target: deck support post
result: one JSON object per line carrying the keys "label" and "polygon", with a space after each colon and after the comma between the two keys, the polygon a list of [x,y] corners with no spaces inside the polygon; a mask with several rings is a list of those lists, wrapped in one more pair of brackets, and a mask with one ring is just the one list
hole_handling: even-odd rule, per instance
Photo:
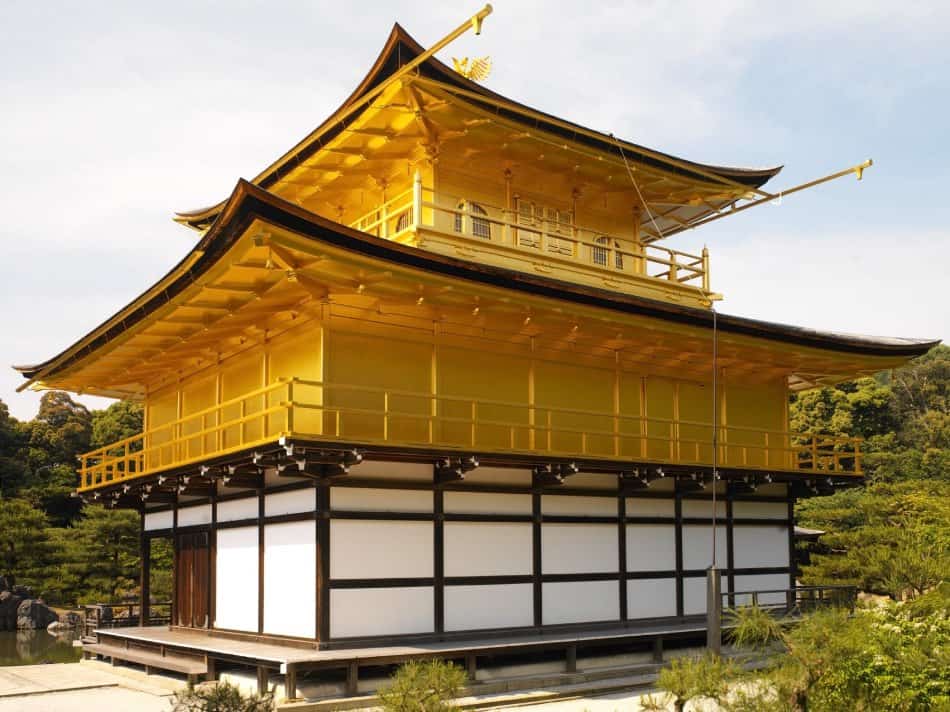
{"label": "deck support post", "polygon": [[257,680],[258,692],[262,694],[267,692],[268,688],[268,668],[264,666],[257,666]]}
{"label": "deck support post", "polygon": [[476,681],[477,669],[477,656],[473,653],[466,653],[465,659],[467,676],[468,680],[472,682]]}
{"label": "deck support post", "polygon": [[358,662],[354,660],[349,662],[347,666],[346,689],[346,696],[355,696],[358,691]]}
{"label": "deck support post", "polygon": [[285,696],[288,701],[297,699],[297,670],[296,666],[292,664],[288,664],[286,668],[285,679]]}
{"label": "deck support post", "polygon": [[577,646],[572,645],[567,647],[566,652],[566,673],[577,673]]}
{"label": "deck support post", "polygon": [[215,659],[209,656],[205,656],[205,660],[207,668],[206,679],[208,682],[217,680],[217,672],[216,663]]}
{"label": "deck support post", "polygon": [[653,642],[652,655],[653,662],[658,664],[663,662],[664,655],[663,648],[663,637],[656,637]]}

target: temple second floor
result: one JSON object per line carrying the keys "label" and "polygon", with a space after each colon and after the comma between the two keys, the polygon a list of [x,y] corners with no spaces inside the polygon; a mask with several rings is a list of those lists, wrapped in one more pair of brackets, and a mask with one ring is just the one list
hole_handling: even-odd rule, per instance
{"label": "temple second floor", "polygon": [[934,345],[931,341],[850,336],[722,315],[700,308],[483,264],[409,246],[327,220],[242,182],[212,229],[170,273],[102,325],[47,362],[18,368],[34,387],[144,400],[146,407],[145,433],[85,458],[83,488],[110,486],[125,478],[225,461],[230,454],[252,452],[263,444],[296,439],[335,448],[382,448],[431,459],[446,455],[519,458],[579,467],[609,462],[612,469],[713,464],[713,436],[719,466],[750,474],[860,471],[856,442],[788,432],[788,392],[893,368]]}

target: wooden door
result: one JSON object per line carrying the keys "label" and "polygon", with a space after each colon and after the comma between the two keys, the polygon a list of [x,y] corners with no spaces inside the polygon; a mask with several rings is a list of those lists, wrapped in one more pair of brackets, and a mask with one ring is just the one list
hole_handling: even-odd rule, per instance
{"label": "wooden door", "polygon": [[176,545],[176,572],[175,623],[180,626],[191,627],[208,627],[209,577],[210,552],[208,531],[178,535]]}

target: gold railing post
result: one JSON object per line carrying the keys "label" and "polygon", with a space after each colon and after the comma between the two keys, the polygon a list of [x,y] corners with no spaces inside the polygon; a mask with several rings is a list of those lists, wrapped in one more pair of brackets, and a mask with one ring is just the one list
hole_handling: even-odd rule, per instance
{"label": "gold railing post", "polygon": [[818,470],[818,449],[817,436],[813,435],[811,445],[811,470]]}
{"label": "gold railing post", "polygon": [[546,419],[547,441],[547,450],[550,452],[553,448],[553,444],[552,440],[553,436],[552,429],[552,414],[550,409],[546,409]]}
{"label": "gold railing post", "polygon": [[860,442],[856,440],[853,442],[854,452],[854,472],[859,475],[862,471],[861,462],[861,455]]}
{"label": "gold railing post", "polygon": [[286,431],[288,435],[292,435],[294,431],[294,388],[295,378],[291,378],[287,384],[287,399],[285,425]]}
{"label": "gold railing post", "polygon": [[383,441],[389,441],[389,413],[390,407],[389,396],[389,392],[387,391],[383,393]]}
{"label": "gold railing post", "polygon": [[704,245],[702,252],[702,266],[703,272],[702,279],[703,291],[708,292],[710,291],[709,256],[708,248]]}
{"label": "gold railing post", "polygon": [[417,169],[414,174],[413,187],[412,218],[411,223],[417,230],[422,224],[422,210],[423,196],[421,172]]}

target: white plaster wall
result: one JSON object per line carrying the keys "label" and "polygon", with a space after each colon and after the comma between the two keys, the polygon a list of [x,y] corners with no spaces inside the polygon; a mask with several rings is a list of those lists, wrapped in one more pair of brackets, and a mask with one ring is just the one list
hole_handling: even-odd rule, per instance
{"label": "white plaster wall", "polygon": [[675,579],[671,578],[663,579],[636,579],[627,581],[627,602],[629,619],[662,617],[676,615],[676,592]]}
{"label": "white plaster wall", "polygon": [[[705,614],[706,610],[706,577],[688,577],[684,579],[684,615],[701,614]],[[723,588],[726,584],[726,578],[723,576]]]}
{"label": "white plaster wall", "polygon": [[264,529],[264,632],[272,634],[311,638],[315,637],[315,565],[316,549],[315,540],[316,530],[314,521],[305,521],[267,525]]}
{"label": "white plaster wall", "polygon": [[619,584],[615,581],[595,581],[585,582],[546,583],[542,585],[542,622],[546,625],[567,623],[615,620],[619,619]]}
{"label": "white plaster wall", "polygon": [[473,492],[446,491],[444,495],[444,509],[445,513],[496,514],[517,514],[530,515],[532,511],[531,495],[525,494],[508,494]]}
{"label": "white plaster wall", "polygon": [[787,503],[767,502],[738,501],[733,503],[733,517],[738,518],[786,519],[788,518],[788,507]]}
{"label": "white plaster wall", "polygon": [[316,506],[316,493],[313,486],[301,489],[282,492],[265,495],[265,516],[269,517],[287,514],[313,512]]}
{"label": "white plaster wall", "polygon": [[173,525],[173,512],[169,510],[162,512],[158,512],[146,513],[144,519],[144,530],[151,531],[163,529],[170,529]]}
{"label": "white plaster wall", "polygon": [[217,521],[221,522],[248,519],[257,519],[258,515],[259,501],[257,496],[252,497],[223,501],[217,503]]}
{"label": "white plaster wall", "polygon": [[[735,577],[735,591],[787,590],[790,585],[790,578],[788,574],[767,574],[763,575],[741,575]],[[785,603],[786,598],[784,592],[775,594],[765,594],[759,597],[759,604]],[[746,605],[751,604],[751,596],[736,596],[736,605]]]}
{"label": "white plaster wall", "polygon": [[332,638],[421,633],[432,632],[434,628],[434,596],[432,587],[397,587],[372,589],[330,589],[330,634]]}
{"label": "white plaster wall", "polygon": [[626,498],[626,515],[629,517],[635,516],[652,517],[668,517],[673,518],[675,515],[675,503],[673,499]]}
{"label": "white plaster wall", "polygon": [[445,628],[449,631],[528,626],[533,625],[533,584],[528,584],[503,585],[447,586],[445,590]]}
{"label": "white plaster wall", "polygon": [[258,528],[254,526],[219,530],[217,534],[216,557],[216,595],[214,628],[256,632],[258,628]]}
{"label": "white plaster wall", "polygon": [[736,568],[776,567],[789,565],[789,550],[788,527],[781,525],[762,526],[754,525],[736,525],[733,529],[734,555],[734,564]]}
{"label": "white plaster wall", "polygon": [[518,575],[532,573],[532,523],[492,523],[446,522],[444,526],[445,576]]}
{"label": "white plaster wall", "polygon": [[541,499],[542,513],[548,515],[617,516],[618,510],[616,497],[591,497],[544,494]]}
{"label": "white plaster wall", "polygon": [[627,525],[627,546],[626,550],[627,562],[627,570],[632,572],[643,571],[649,571],[672,570],[676,568],[676,549],[675,528],[674,524],[638,525]]}
{"label": "white plaster wall", "polygon": [[618,531],[616,525],[606,524],[542,524],[542,569],[544,574],[589,573],[614,572],[618,571]]}
{"label": "white plaster wall", "polygon": [[386,578],[433,577],[433,526],[432,522],[345,520],[331,520],[331,556],[330,565],[332,578]]}
{"label": "white plaster wall", "polygon": [[[712,536],[711,527],[707,525],[683,525],[683,563],[685,569],[706,569],[711,564],[712,546]],[[727,564],[727,554],[728,548],[726,526],[716,526],[716,551],[717,565],[721,568],[725,568]]]}
{"label": "white plaster wall", "polygon": [[433,475],[433,469],[431,464],[381,461],[364,461],[350,468],[350,476],[362,478],[372,478],[392,480],[419,480],[431,482]]}
{"label": "white plaster wall", "polygon": [[[685,518],[700,518],[709,519],[713,510],[711,498],[703,500],[690,500],[684,499],[682,503],[682,516]],[[717,498],[716,506],[717,518],[725,520],[726,515],[726,502]]]}
{"label": "white plaster wall", "polygon": [[330,493],[330,502],[332,510],[429,513],[433,508],[433,496],[432,492],[418,490],[402,490],[348,487],[332,487]]}
{"label": "white plaster wall", "polygon": [[178,526],[182,527],[207,524],[211,523],[211,503],[202,505],[178,509]]}

